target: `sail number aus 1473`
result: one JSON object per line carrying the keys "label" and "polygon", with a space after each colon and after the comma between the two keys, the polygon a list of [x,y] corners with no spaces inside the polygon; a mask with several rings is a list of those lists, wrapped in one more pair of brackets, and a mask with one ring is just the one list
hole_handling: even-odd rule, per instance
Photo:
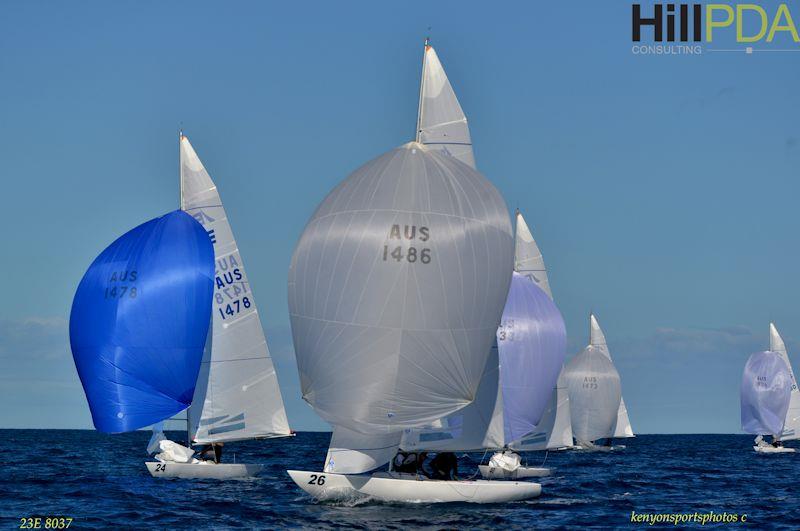
{"label": "sail number aus 1473", "polygon": [[[425,244],[430,238],[430,230],[427,226],[403,225],[395,224],[390,228],[389,237],[390,243],[383,246],[382,255],[382,260],[400,262],[404,260],[410,263],[416,263],[429,264],[432,260],[431,248],[427,247],[410,246],[406,248],[402,245],[397,245],[400,241],[405,240],[418,241]],[[401,240],[395,243],[391,240]]]}

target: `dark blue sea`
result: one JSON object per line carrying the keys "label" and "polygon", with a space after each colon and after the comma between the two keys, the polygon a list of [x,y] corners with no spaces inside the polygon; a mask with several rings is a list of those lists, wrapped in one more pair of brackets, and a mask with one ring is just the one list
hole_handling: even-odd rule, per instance
{"label": "dark blue sea", "polygon": [[[173,529],[278,528],[435,529],[588,527],[592,528],[649,527],[648,523],[631,523],[631,513],[725,513],[745,516],[748,527],[800,529],[799,502],[800,454],[758,455],[751,450],[752,437],[736,435],[643,435],[628,441],[625,451],[609,453],[550,452],[546,464],[556,468],[554,476],[543,479],[543,495],[538,500],[497,505],[446,504],[395,505],[367,501],[352,506],[315,502],[293,484],[284,471],[291,468],[316,470],[322,467],[329,433],[300,433],[293,438],[225,445],[227,460],[235,450],[237,461],[267,463],[267,474],[257,479],[220,482],[152,479],[143,464],[149,433],[141,432],[110,436],[91,431],[67,430],[0,430],[3,452],[3,472],[0,476],[0,519],[4,528],[19,528],[21,518],[31,516],[66,516],[74,518],[71,528],[144,528]],[[462,476],[475,469],[481,454],[460,456],[459,465]],[[527,454],[529,464],[541,464],[544,453]],[[701,527],[697,524],[683,524],[679,527]]]}

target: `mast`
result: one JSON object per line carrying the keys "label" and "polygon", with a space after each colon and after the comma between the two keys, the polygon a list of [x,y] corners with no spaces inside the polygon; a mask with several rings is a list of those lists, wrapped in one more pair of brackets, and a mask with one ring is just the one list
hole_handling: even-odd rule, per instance
{"label": "mast", "polygon": [[[184,203],[184,196],[183,173],[183,166],[181,160],[181,143],[183,139],[183,133],[181,127],[179,130],[179,155],[178,159],[179,165],[180,196],[180,208],[183,210],[185,206]],[[188,413],[187,415],[187,427],[188,425]]]}
{"label": "mast", "polygon": [[429,47],[430,38],[426,36],[424,43],[423,63],[419,94],[418,110],[418,114],[416,127],[415,140],[418,144],[420,142],[421,124],[421,120],[423,108],[423,95],[424,87],[425,71],[427,60],[427,51]]}

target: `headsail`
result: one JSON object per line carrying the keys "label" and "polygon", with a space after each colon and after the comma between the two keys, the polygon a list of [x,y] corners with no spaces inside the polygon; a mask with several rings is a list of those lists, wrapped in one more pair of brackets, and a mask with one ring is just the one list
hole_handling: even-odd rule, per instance
{"label": "headsail", "polygon": [[289,274],[289,304],[293,336],[303,396],[325,420],[333,424],[366,434],[378,434],[431,424],[473,402],[501,315],[512,272],[512,239],[507,209],[499,193],[482,175],[456,159],[414,142],[386,153],[358,169],[327,196],[306,227],[295,250]]}
{"label": "headsail", "polygon": [[193,395],[208,330],[213,289],[213,248],[206,233],[198,223],[183,212],[176,211],[138,226],[116,240],[95,259],[82,279],[74,298],[70,318],[70,341],[74,360],[86,394],[96,429],[103,432],[123,432],[135,430],[164,420],[188,407]]}
{"label": "headsail", "polygon": [[741,429],[747,433],[765,435],[770,434],[779,435],[783,430],[791,396],[792,379],[787,365],[778,353],[770,351],[752,353],[745,366],[741,382]]}
{"label": "headsail", "polygon": [[[613,434],[613,438],[623,438],[634,437],[626,406],[623,398],[621,397]],[[610,352],[608,348],[604,334],[594,314],[590,314],[590,344],[594,346],[607,357],[611,360]]]}
{"label": "headsail", "polygon": [[543,257],[541,252],[528,226],[521,213],[517,210],[516,216],[515,251],[515,271],[527,277],[543,290],[552,300],[553,298]]}
{"label": "headsail", "polygon": [[430,149],[441,151],[458,159],[474,169],[475,164],[470,133],[467,120],[440,61],[434,49],[426,39],[424,55],[417,128],[417,141],[425,145]]}
{"label": "headsail", "polygon": [[199,443],[226,441],[290,435],[290,431],[276,373],[270,356],[253,295],[239,250],[216,186],[192,147],[187,137],[181,135],[180,141],[182,208],[204,226],[214,245],[216,271],[214,297],[212,308],[212,325],[189,418],[192,439]]}
{"label": "headsail", "polygon": [[800,393],[786,347],[774,324],[770,322],[770,350],[779,354],[787,366],[791,377],[791,393],[789,406],[786,417],[784,428],[780,436],[781,440],[794,440],[800,438]]}

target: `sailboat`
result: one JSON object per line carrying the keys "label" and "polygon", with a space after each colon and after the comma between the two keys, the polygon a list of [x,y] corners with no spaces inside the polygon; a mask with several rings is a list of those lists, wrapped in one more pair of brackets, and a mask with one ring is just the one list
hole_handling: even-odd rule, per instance
{"label": "sailboat", "polygon": [[[800,395],[785,345],[774,324],[770,322],[770,351],[750,355],[744,371],[741,386],[741,412],[742,428],[745,432],[757,435],[754,450],[760,453],[790,453],[795,452],[794,448],[783,447],[783,442],[800,438],[798,431],[800,420]],[[773,441],[770,445],[763,439],[763,435],[772,435]]]}
{"label": "sailboat", "polygon": [[[582,449],[598,451],[608,451],[614,449],[623,449],[624,445],[612,446],[613,438],[634,437],[621,391],[620,377],[611,359],[604,334],[595,316],[590,313],[590,341],[588,346],[568,363],[564,371],[564,376],[569,392],[572,431],[577,445]],[[606,444],[595,444],[604,439]]]}
{"label": "sailboat", "polygon": [[[392,460],[405,433],[435,424],[480,399],[483,373],[498,369],[497,361],[487,363],[503,312],[513,267],[511,230],[505,205],[495,188],[475,170],[466,119],[432,48],[426,43],[416,141],[397,148],[359,168],[329,194],[309,221],[295,251],[289,276],[289,298],[293,336],[304,399],[335,428],[322,472],[287,471],[304,491],[320,499],[347,499],[366,495],[384,501],[466,502],[487,503],[533,498],[541,494],[541,486],[533,483],[435,480],[393,471],[371,472]],[[444,103],[445,112],[432,116],[422,109],[432,100]]]}
{"label": "sailboat", "polygon": [[210,323],[214,276],[214,253],[212,244],[203,226],[183,211],[178,210],[140,225],[114,241],[91,264],[77,288],[71,309],[69,331],[71,348],[76,367],[86,394],[95,428],[104,433],[130,432],[162,421],[184,410],[190,405],[195,389]]}
{"label": "sailboat", "polygon": [[[216,186],[186,136],[180,133],[180,150],[181,209],[190,215],[205,228],[214,246],[215,270],[215,286],[211,314],[211,324],[194,395],[188,413],[188,438],[194,444],[216,444],[255,439],[287,437],[291,434],[277,378],[260,320],[256,304],[238,247]],[[194,459],[187,462],[152,461],[145,464],[153,477],[206,478],[223,479],[258,475],[264,465],[239,463],[216,463]]]}
{"label": "sailboat", "polygon": [[[512,479],[549,475],[549,469],[523,466],[519,457],[509,446],[514,445],[540,421],[563,361],[566,341],[563,319],[552,301],[542,262],[541,268],[531,263],[529,233],[521,214],[516,214],[515,270],[524,269],[525,276],[515,272],[491,357],[485,368],[475,401],[462,410],[421,429],[406,430],[399,448],[405,451],[464,451],[490,449],[499,450],[486,465],[479,465],[480,472],[486,479]],[[435,50],[426,39],[423,64],[418,115],[418,140],[446,153],[475,168],[475,162],[467,120]]]}
{"label": "sailboat", "polygon": [[[571,447],[573,443],[573,437],[570,420],[569,395],[563,373],[563,364],[556,383],[552,391],[550,401],[541,420],[533,431],[525,436],[518,442],[511,445],[513,449],[524,451],[558,450]],[[532,232],[521,213],[517,211],[515,242],[515,270],[529,279],[546,293],[552,301],[553,297],[543,256],[534,238]]]}

